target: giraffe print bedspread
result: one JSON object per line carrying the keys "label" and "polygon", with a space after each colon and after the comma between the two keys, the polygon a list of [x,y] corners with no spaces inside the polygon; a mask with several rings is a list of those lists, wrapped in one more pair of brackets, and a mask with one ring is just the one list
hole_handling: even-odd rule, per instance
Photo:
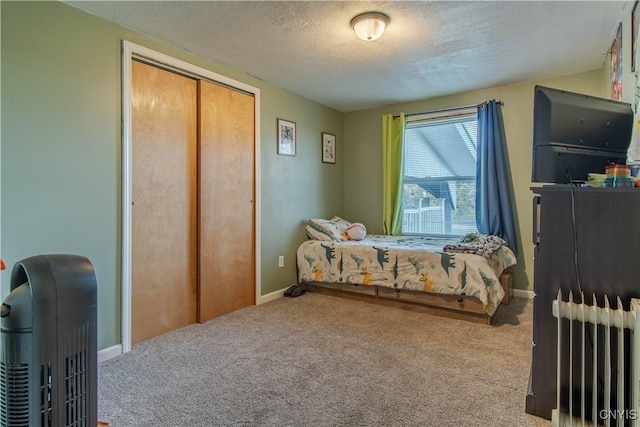
{"label": "giraffe print bedspread", "polygon": [[458,243],[451,239],[410,236],[394,236],[368,235],[364,240],[339,242],[335,241],[307,240],[297,250],[298,282],[355,283],[363,285],[374,285],[404,289],[440,293],[465,295],[477,297],[483,304],[487,314],[493,315],[504,295],[504,291],[499,281],[499,277],[505,269],[515,264],[516,259],[512,251],[504,246],[488,258],[476,254],[444,252],[445,245]]}

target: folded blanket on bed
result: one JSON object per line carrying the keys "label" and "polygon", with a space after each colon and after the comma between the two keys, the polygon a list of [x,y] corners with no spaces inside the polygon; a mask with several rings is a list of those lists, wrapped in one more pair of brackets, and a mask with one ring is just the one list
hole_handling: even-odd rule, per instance
{"label": "folded blanket on bed", "polygon": [[480,255],[488,259],[503,246],[507,247],[507,242],[498,236],[490,235],[485,235],[477,233],[470,233],[463,238],[460,243],[454,244],[446,244],[443,249],[446,252],[467,253]]}

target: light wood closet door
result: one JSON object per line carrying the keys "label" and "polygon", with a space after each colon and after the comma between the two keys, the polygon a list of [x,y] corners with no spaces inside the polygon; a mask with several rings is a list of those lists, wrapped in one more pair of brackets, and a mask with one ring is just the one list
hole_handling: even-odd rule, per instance
{"label": "light wood closet door", "polygon": [[197,84],[196,80],[138,62],[132,61],[132,202],[132,318],[131,335],[133,343],[197,322],[197,312]]}
{"label": "light wood closet door", "polygon": [[253,96],[201,80],[200,85],[200,262],[199,321],[203,322],[214,317],[220,316],[255,303],[255,290],[254,173],[254,149],[255,129]]}

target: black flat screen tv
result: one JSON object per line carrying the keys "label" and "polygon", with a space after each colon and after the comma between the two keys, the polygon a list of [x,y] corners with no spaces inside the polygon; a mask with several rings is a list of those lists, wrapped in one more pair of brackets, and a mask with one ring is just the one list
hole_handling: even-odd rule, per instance
{"label": "black flat screen tv", "polygon": [[532,182],[560,184],[586,182],[590,173],[604,173],[607,164],[625,164],[633,126],[633,112],[630,104],[536,85],[534,97],[532,177]]}

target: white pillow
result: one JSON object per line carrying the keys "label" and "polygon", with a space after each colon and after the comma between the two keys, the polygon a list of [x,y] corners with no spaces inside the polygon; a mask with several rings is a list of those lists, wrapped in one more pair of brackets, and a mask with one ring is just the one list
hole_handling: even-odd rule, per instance
{"label": "white pillow", "polygon": [[351,222],[344,219],[338,216],[334,215],[330,220],[331,222],[336,223],[338,227],[344,231],[348,226],[352,224]]}
{"label": "white pillow", "polygon": [[366,229],[364,225],[360,223],[352,223],[351,225],[347,227],[346,232],[349,239],[350,240],[361,240],[365,238],[366,236]]}
{"label": "white pillow", "polygon": [[312,240],[316,240],[331,241],[332,239],[331,237],[315,229],[309,225],[305,226],[307,236]]}
{"label": "white pillow", "polygon": [[329,236],[333,240],[337,241],[341,241],[348,240],[346,233],[346,228],[348,224],[344,224],[341,219],[337,220],[315,219],[311,219],[308,224],[313,228]]}

